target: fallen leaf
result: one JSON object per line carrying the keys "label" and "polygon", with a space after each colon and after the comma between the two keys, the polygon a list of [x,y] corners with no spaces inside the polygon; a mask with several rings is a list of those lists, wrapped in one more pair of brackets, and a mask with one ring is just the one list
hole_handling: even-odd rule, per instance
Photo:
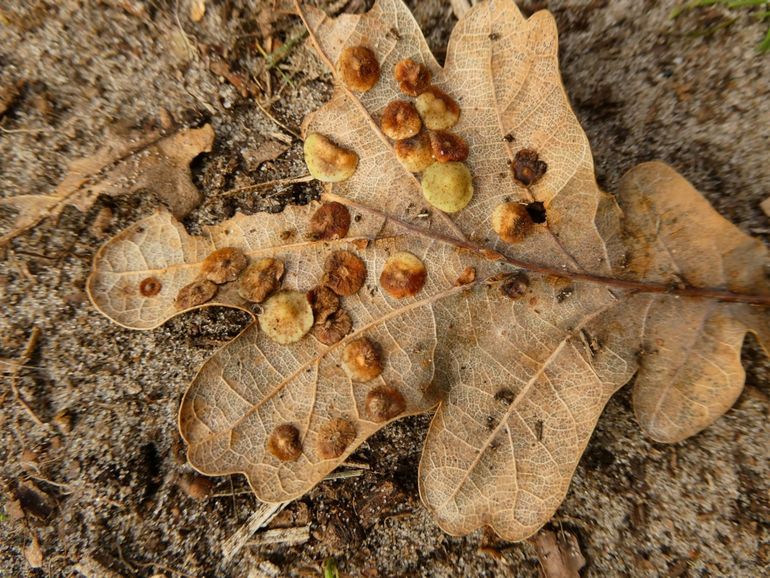
{"label": "fallen leaf", "polygon": [[56,217],[70,204],[85,213],[100,195],[119,196],[146,189],[163,201],[177,218],[182,218],[200,203],[203,198],[191,180],[189,163],[201,153],[211,151],[215,133],[209,124],[197,129],[184,129],[165,137],[159,132],[151,132],[112,140],[93,155],[73,162],[61,183],[50,194],[30,194],[0,199],[0,206],[8,207],[17,212],[10,229],[0,236],[1,247],[22,233],[34,227],[46,218]]}
{"label": "fallen leaf", "polygon": [[766,216],[770,217],[770,198],[766,198],[760,205],[762,210],[765,214]]}
{"label": "fallen leaf", "polygon": [[564,531],[557,532],[543,529],[530,539],[535,548],[545,578],[580,578],[579,570],[585,566],[585,561],[576,538],[572,533]]}
{"label": "fallen leaf", "polygon": [[30,542],[24,549],[24,555],[30,567],[35,569],[43,567],[43,553],[38,540],[37,536],[33,534]]}
{"label": "fallen leaf", "polygon": [[190,0],[189,10],[190,18],[193,22],[200,22],[204,16],[206,11],[206,0]]}
{"label": "fallen leaf", "polygon": [[254,149],[249,149],[243,152],[242,156],[249,170],[257,170],[262,163],[276,159],[286,152],[289,148],[288,144],[275,140],[269,139]]}
{"label": "fallen leaf", "polygon": [[[742,381],[739,346],[747,330],[756,333],[765,348],[770,344],[767,313],[770,291],[764,273],[767,249],[721,218],[683,178],[661,162],[641,165],[623,178],[616,198],[597,189],[588,142],[568,104],[558,73],[556,30],[551,14],[539,12],[526,21],[511,0],[477,4],[459,21],[451,37],[444,69],[438,67],[408,9],[398,0],[379,0],[369,13],[330,19],[311,7],[298,7],[320,56],[332,69],[343,48],[363,43],[375,51],[383,74],[370,91],[356,94],[338,83],[331,101],[305,121],[305,131],[325,134],[360,158],[350,179],[328,184],[321,200],[344,205],[355,216],[346,237],[309,234],[309,221],[317,206],[287,208],[281,215],[238,216],[193,238],[164,211],[132,226],[108,242],[97,254],[87,290],[102,313],[128,328],[149,329],[182,312],[175,299],[182,288],[203,278],[202,261],[213,251],[227,246],[242,250],[249,262],[271,257],[284,263],[283,289],[308,291],[327,278],[326,260],[338,250],[355,254],[367,265],[363,288],[340,299],[353,327],[337,344],[325,345],[313,333],[289,345],[279,345],[254,323],[203,365],[184,396],[178,417],[191,464],[206,475],[244,473],[260,500],[281,503],[303,495],[349,456],[363,441],[393,419],[430,410],[441,401],[430,428],[419,470],[420,496],[443,530],[462,535],[486,524],[507,540],[521,540],[535,533],[564,499],[572,474],[609,397],[639,371],[635,397],[640,420],[656,439],[678,439],[702,429],[727,409]],[[440,88],[461,104],[462,115],[453,130],[470,144],[468,163],[476,191],[466,208],[449,216],[427,206],[418,177],[404,170],[378,126],[379,114],[391,100],[403,97],[390,71],[405,57],[426,64]],[[415,295],[398,300],[381,287],[381,274],[391,255],[408,251],[425,265],[424,283]],[[493,231],[492,218],[498,204],[522,202],[538,219],[519,243],[506,243]],[[363,383],[349,378],[347,348],[363,340],[373,345],[378,367]],[[525,187],[510,174],[522,151],[548,164],[543,177]],[[217,286],[215,298],[197,306],[222,305],[252,310],[239,294],[236,281]],[[372,407],[394,409],[382,420]],[[275,452],[275,433],[281,433],[282,452]]]}

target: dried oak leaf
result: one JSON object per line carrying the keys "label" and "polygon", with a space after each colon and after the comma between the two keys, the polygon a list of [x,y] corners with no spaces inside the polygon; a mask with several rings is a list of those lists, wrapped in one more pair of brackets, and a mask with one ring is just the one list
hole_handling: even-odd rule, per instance
{"label": "dried oak leaf", "polygon": [[[639,166],[623,178],[616,198],[597,189],[589,145],[569,106],[559,77],[555,23],[546,11],[524,19],[512,0],[480,3],[462,17],[451,36],[445,68],[438,67],[408,9],[398,0],[379,0],[367,14],[330,19],[314,8],[296,5],[319,54],[331,70],[343,48],[361,44],[373,48],[384,73],[368,93],[352,93],[338,83],[332,99],[306,122],[305,130],[326,134],[361,157],[357,172],[346,182],[329,184],[322,201],[342,203],[357,214],[346,239],[298,241],[316,207],[290,208],[279,215],[238,216],[193,238],[169,215],[162,212],[134,225],[107,243],[97,254],[88,287],[93,302],[106,315],[126,327],[153,328],[179,312],[173,305],[177,290],[197,277],[204,256],[222,245],[241,249],[251,260],[270,256],[286,263],[285,288],[306,291],[318,285],[326,258],[334,251],[352,251],[366,263],[367,278],[362,289],[342,300],[354,329],[339,342],[326,347],[310,334],[292,345],[278,346],[253,324],[203,366],[184,395],[178,420],[192,466],[209,475],[243,472],[260,500],[281,502],[302,496],[384,424],[367,417],[366,398],[373,388],[393,387],[404,397],[403,416],[427,411],[439,404],[428,435],[419,471],[420,495],[442,529],[460,535],[487,524],[507,540],[523,540],[545,524],[564,497],[575,468],[607,400],[636,374],[635,404],[641,423],[657,439],[674,441],[702,429],[728,408],[744,380],[738,351],[747,330],[755,333],[764,347],[769,346],[767,249],[719,216],[685,180],[661,162]],[[418,180],[403,168],[375,119],[390,100],[403,97],[389,71],[405,57],[428,66],[435,83],[464,107],[454,131],[468,142],[476,193],[467,208],[450,216],[434,210],[427,220]],[[395,300],[377,283],[387,257],[403,250],[421,259],[428,273],[424,287],[415,296]],[[508,201],[530,204],[547,218],[513,246],[497,237],[491,224],[495,207]],[[384,372],[366,383],[353,382],[341,367],[346,344],[365,337],[378,345]],[[298,429],[302,452],[294,461],[280,461],[265,449],[270,432],[286,423]],[[526,188],[513,178],[510,167],[520,149],[534,150],[548,166],[546,174]],[[323,434],[336,419],[348,422],[346,445],[339,457],[322,459]],[[222,285],[215,304],[243,307],[237,292]],[[150,297],[141,296],[136,287],[151,276],[163,287]]]}
{"label": "dried oak leaf", "polygon": [[167,136],[155,131],[114,138],[91,156],[71,162],[66,176],[53,191],[47,194],[30,194],[0,199],[0,207],[5,206],[16,212],[11,227],[0,235],[0,247],[47,218],[58,216],[66,206],[72,205],[84,212],[95,202],[99,195],[119,196],[146,189],[164,202],[176,217],[181,218],[201,203],[202,197],[190,178],[189,163],[201,153],[210,151],[214,140],[214,130],[209,124],[197,129],[184,129]]}

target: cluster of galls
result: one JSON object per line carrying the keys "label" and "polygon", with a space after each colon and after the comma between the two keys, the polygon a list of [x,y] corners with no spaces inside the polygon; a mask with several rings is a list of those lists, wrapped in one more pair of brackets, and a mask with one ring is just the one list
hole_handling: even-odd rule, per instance
{"label": "cluster of galls", "polygon": [[[275,313],[267,306],[284,291],[266,302],[259,322],[268,335],[282,336],[280,343],[288,343],[301,339],[309,330],[323,344],[331,346],[343,340],[352,330],[352,318],[342,306],[342,298],[355,295],[365,283],[367,274],[366,263],[350,250],[336,250],[326,258],[320,283],[304,295],[289,306],[278,304]],[[414,296],[421,290],[427,278],[425,266],[419,258],[408,252],[400,252],[391,256],[384,265],[380,277],[380,284],[385,292],[397,299]],[[368,337],[362,336],[347,340],[341,352],[341,367],[352,382],[361,384],[370,382],[380,376],[385,368],[380,345]],[[340,458],[354,441],[358,433],[355,424],[347,418],[337,417],[322,424],[319,429],[316,444],[317,455],[322,459]],[[346,237],[350,223],[349,209],[339,203],[325,203],[315,212],[310,221],[307,236],[315,240],[335,240]],[[404,396],[397,388],[389,385],[376,385],[367,394],[364,407],[364,417],[376,423],[383,423],[404,413],[407,405]],[[282,461],[295,461],[303,454],[302,434],[295,424],[283,423],[275,426],[266,443],[267,452]]]}
{"label": "cluster of galls", "polygon": [[[405,168],[412,173],[422,173],[421,186],[425,198],[432,206],[449,213],[460,211],[469,203],[473,195],[472,175],[464,162],[469,154],[469,146],[463,138],[449,130],[458,122],[461,114],[460,107],[452,97],[431,83],[431,73],[425,65],[405,58],[394,67],[394,76],[401,92],[415,100],[400,99],[390,102],[381,113],[380,127],[384,135],[393,141],[396,156]],[[355,173],[359,159],[357,154],[337,145],[321,134],[312,133],[307,136],[304,149],[306,163],[311,174],[323,182],[338,182],[348,179]],[[380,66],[374,53],[363,45],[344,49],[337,64],[338,76],[347,88],[356,92],[365,92],[373,88],[380,79]],[[493,228],[504,242],[515,243],[522,241],[535,223],[542,222],[529,206],[510,202],[499,205],[492,215]],[[543,177],[548,167],[535,151],[524,149],[517,151],[511,168],[514,178],[523,186],[530,187]]]}
{"label": "cluster of galls", "polygon": [[[178,309],[183,310],[203,305],[213,299],[222,284],[237,282],[238,295],[246,301],[261,304],[261,311],[258,316],[260,328],[268,338],[282,345],[294,344],[310,332],[322,344],[333,347],[353,331],[352,318],[342,305],[342,298],[357,294],[366,281],[368,267],[359,256],[348,250],[335,250],[326,258],[320,283],[308,292],[280,289],[286,266],[280,259],[266,257],[250,262],[250,257],[237,247],[226,247],[214,251],[205,258],[196,279],[179,291],[175,302]],[[421,291],[427,279],[427,271],[422,261],[410,252],[398,252],[387,258],[380,275],[380,285],[387,294],[396,299],[412,297]],[[361,336],[350,339],[342,345],[341,367],[354,384],[371,382],[383,373],[384,364],[381,346],[369,337]],[[341,203],[324,203],[311,217],[306,235],[311,240],[329,241],[347,237],[351,220],[349,210]],[[358,435],[355,424],[345,418],[339,417],[324,423],[319,429],[316,450],[321,459],[333,459],[341,456]],[[406,410],[406,399],[396,387],[380,383],[367,393],[363,414],[374,423],[383,423],[396,417]],[[276,425],[266,443],[267,452],[281,460],[297,460],[302,453],[302,436],[296,425],[286,423]],[[162,287],[161,281],[153,276],[140,281],[139,292],[148,299],[158,295]]]}
{"label": "cluster of galls", "polygon": [[[380,126],[383,133],[394,142],[396,156],[406,169],[413,173],[423,173],[421,183],[424,198],[433,206],[445,212],[456,212],[467,206],[473,195],[472,177],[468,168],[464,163],[469,153],[469,147],[463,138],[449,131],[460,119],[460,108],[453,98],[431,83],[431,72],[422,64],[406,58],[394,67],[394,76],[402,93],[415,98],[414,102],[404,99],[391,101],[382,112]],[[338,182],[350,178],[355,172],[358,162],[358,155],[334,143],[324,135],[312,133],[306,137],[304,149],[306,163],[311,174],[323,182]],[[366,92],[376,85],[380,77],[380,66],[374,53],[366,47],[357,46],[344,49],[337,64],[338,76],[348,89],[358,92]]]}

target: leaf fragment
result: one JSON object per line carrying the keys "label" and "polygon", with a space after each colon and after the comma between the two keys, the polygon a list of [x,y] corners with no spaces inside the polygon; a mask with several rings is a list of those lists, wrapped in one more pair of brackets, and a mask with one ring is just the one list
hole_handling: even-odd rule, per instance
{"label": "leaf fragment", "polygon": [[189,163],[201,153],[210,151],[214,140],[214,130],[209,124],[197,129],[183,129],[166,137],[157,131],[113,139],[91,156],[71,162],[68,172],[56,188],[48,194],[28,194],[0,199],[0,205],[16,211],[11,227],[0,235],[0,247],[47,218],[56,217],[70,204],[83,212],[89,209],[100,195],[119,196],[146,189],[163,201],[177,218],[182,218],[201,202],[202,196],[191,180]]}

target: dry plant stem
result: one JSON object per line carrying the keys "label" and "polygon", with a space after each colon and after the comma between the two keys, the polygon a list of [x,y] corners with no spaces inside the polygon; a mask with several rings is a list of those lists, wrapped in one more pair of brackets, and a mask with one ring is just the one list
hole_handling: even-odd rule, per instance
{"label": "dry plant stem", "polygon": [[570,271],[506,256],[498,252],[469,241],[456,239],[445,235],[430,232],[421,227],[415,226],[397,219],[387,213],[330,193],[323,193],[320,199],[330,202],[334,201],[389,220],[413,234],[468,250],[486,259],[504,261],[514,266],[531,272],[545,274],[576,281],[583,281],[643,293],[651,293],[666,294],[681,297],[689,297],[707,299],[725,302],[745,303],[770,307],[770,295],[736,293],[726,290],[686,286],[682,287],[659,283],[620,279],[598,275]]}
{"label": "dry plant stem", "polygon": [[30,418],[34,422],[39,426],[48,429],[49,425],[41,420],[35,413],[23,397],[18,388],[18,377],[21,370],[29,360],[37,344],[41,331],[38,327],[34,327],[28,340],[24,351],[20,357],[14,370],[11,377],[10,384],[15,400],[24,410]]}
{"label": "dry plant stem", "polygon": [[[372,132],[389,148],[392,146],[389,139],[383,134],[380,128],[360,101],[359,97],[338,80],[336,68],[322,47],[315,32],[308,23],[303,9],[299,0],[295,0],[296,11],[308,32],[309,39],[313,44],[316,51],[335,79],[335,85],[345,92],[346,95],[371,126]],[[465,239],[465,235],[454,222],[445,213],[440,213],[440,217],[459,239]],[[420,183],[416,177],[410,172],[403,168],[405,173],[409,175],[414,185],[416,191],[422,196]]]}
{"label": "dry plant stem", "polygon": [[222,546],[223,557],[221,563],[222,567],[226,566],[234,557],[248,542],[255,532],[270,522],[289,502],[275,504],[261,503],[253,513],[247,522],[229,538],[225,542]]}
{"label": "dry plant stem", "polygon": [[227,196],[243,192],[250,192],[282,185],[302,183],[310,182],[316,180],[310,174],[299,176],[273,180],[261,183],[257,183],[253,185],[249,185],[228,190],[221,193],[217,196]]}
{"label": "dry plant stem", "polygon": [[252,546],[257,546],[267,544],[278,544],[295,545],[302,544],[308,541],[310,537],[310,525],[294,527],[273,529],[263,532],[255,536],[247,545]]}

